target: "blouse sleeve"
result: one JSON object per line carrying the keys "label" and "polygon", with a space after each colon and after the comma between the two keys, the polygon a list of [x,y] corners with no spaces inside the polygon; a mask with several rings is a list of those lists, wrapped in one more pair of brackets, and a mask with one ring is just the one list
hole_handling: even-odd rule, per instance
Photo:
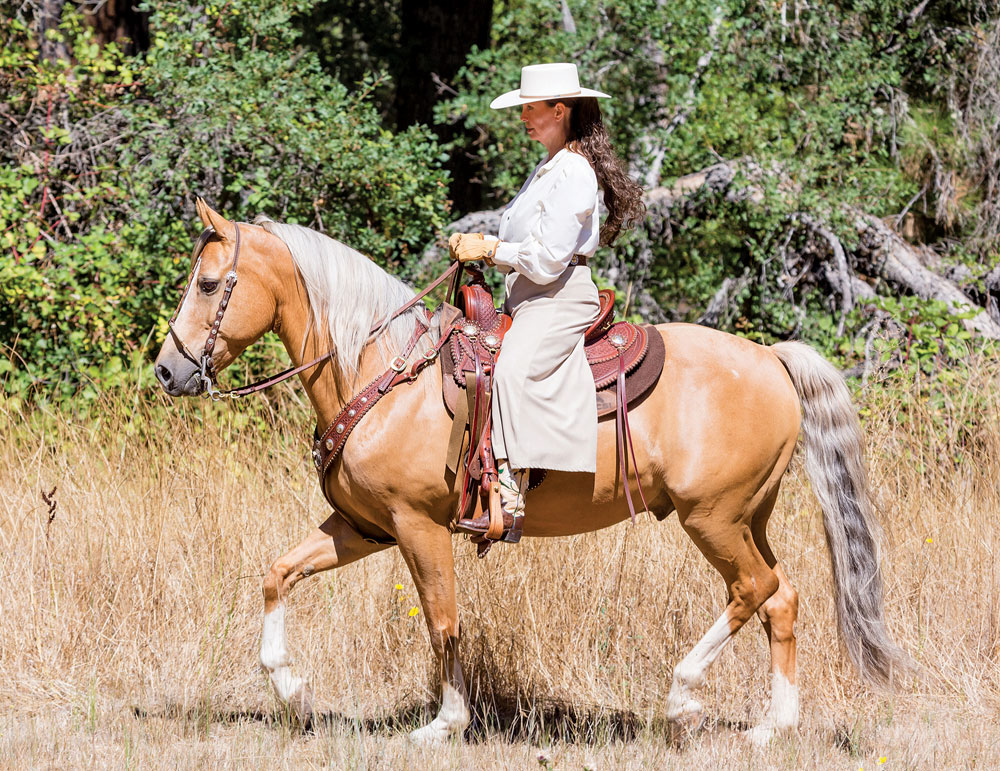
{"label": "blouse sleeve", "polygon": [[564,272],[576,250],[583,228],[590,224],[597,201],[597,183],[595,174],[586,159],[578,156],[570,163],[564,163],[552,172],[561,175],[551,192],[537,204],[537,220],[531,225],[528,237],[519,242],[505,242],[499,245],[493,259],[497,265],[508,266],[535,283],[542,285],[553,282]]}

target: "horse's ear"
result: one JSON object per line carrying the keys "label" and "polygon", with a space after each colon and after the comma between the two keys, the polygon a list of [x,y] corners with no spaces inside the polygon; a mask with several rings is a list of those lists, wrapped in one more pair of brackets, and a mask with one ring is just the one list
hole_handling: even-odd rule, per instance
{"label": "horse's ear", "polygon": [[196,201],[196,209],[201,219],[204,226],[213,228],[218,236],[223,240],[230,240],[235,238],[235,227],[233,223],[213,210],[200,196]]}

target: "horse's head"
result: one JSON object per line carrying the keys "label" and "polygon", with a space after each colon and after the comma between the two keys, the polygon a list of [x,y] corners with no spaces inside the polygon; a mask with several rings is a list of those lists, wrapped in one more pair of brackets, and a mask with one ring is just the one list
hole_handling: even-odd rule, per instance
{"label": "horse's head", "polygon": [[265,241],[270,237],[260,227],[234,224],[210,208],[202,199],[198,199],[197,210],[207,231],[199,241],[200,249],[193,257],[191,276],[170,325],[170,331],[156,359],[155,374],[165,391],[172,396],[191,396],[201,394],[212,377],[230,364],[251,344],[274,326],[277,303],[273,289],[276,279],[265,257]]}

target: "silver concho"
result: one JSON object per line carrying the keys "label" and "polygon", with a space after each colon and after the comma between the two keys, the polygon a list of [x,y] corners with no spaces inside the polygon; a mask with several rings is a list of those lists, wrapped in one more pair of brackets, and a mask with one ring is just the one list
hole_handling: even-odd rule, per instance
{"label": "silver concho", "polygon": [[336,432],[339,433],[343,433],[345,430],[345,425],[342,423],[338,423],[335,428]]}
{"label": "silver concho", "polygon": [[366,397],[362,397],[360,401],[361,401],[362,404],[366,404],[368,400],[368,398]]}
{"label": "silver concho", "polygon": [[318,468],[320,467],[322,460],[322,456],[319,450],[313,450],[312,456],[313,454],[314,465]]}
{"label": "silver concho", "polygon": [[350,417],[354,417],[356,414],[356,410],[352,409],[348,411],[348,416]]}
{"label": "silver concho", "polygon": [[616,334],[609,337],[609,341],[615,346],[620,347],[625,344],[625,340],[623,336],[619,334]]}
{"label": "silver concho", "polygon": [[332,438],[328,438],[325,442],[325,446],[328,452],[334,450],[335,443]]}
{"label": "silver concho", "polygon": [[500,341],[499,337],[494,334],[487,334],[483,339],[483,344],[490,348],[495,348],[499,347]]}
{"label": "silver concho", "polygon": [[468,337],[472,338],[476,337],[478,333],[478,329],[475,325],[470,323],[465,325],[462,330],[463,334]]}

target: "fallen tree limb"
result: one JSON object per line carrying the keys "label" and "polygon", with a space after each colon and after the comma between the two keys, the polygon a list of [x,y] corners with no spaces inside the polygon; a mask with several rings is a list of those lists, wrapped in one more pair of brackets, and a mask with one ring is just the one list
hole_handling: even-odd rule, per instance
{"label": "fallen tree limb", "polygon": [[819,223],[810,215],[803,212],[799,212],[793,215],[793,220],[800,222],[821,237],[829,245],[833,258],[833,262],[827,262],[825,266],[825,272],[828,282],[835,287],[841,298],[841,312],[837,328],[837,336],[843,335],[848,313],[853,309],[855,293],[852,281],[853,274],[849,266],[843,245],[838,237],[831,231]]}
{"label": "fallen tree limb", "polygon": [[1000,339],[1000,323],[994,320],[986,310],[977,305],[955,284],[925,267],[916,248],[904,240],[881,220],[871,215],[855,210],[856,217],[854,225],[860,239],[858,248],[855,253],[856,259],[864,260],[873,272],[893,284],[904,287],[924,299],[944,301],[959,310],[979,310],[978,314],[965,322],[967,328],[991,339]]}
{"label": "fallen tree limb", "polygon": [[[962,291],[956,283],[927,268],[919,248],[907,242],[880,219],[855,208],[847,211],[860,241],[850,255],[854,268],[925,299],[943,301],[958,312],[978,311],[974,317],[961,320],[967,329],[989,339],[1000,339],[1000,320]],[[723,194],[727,200],[763,203],[764,195],[760,182],[766,177],[778,179],[779,188],[793,189],[793,184],[782,176],[780,170],[766,168],[748,159],[725,161],[679,178],[669,187],[655,188],[647,193],[646,200],[651,215],[664,216],[663,208],[669,210],[697,194]],[[841,297],[841,310],[848,309],[855,296],[873,296],[873,292],[862,289],[849,263],[848,257],[833,232],[812,215],[800,216],[801,220],[830,244],[833,263],[825,276]],[[748,181],[743,185],[733,184],[738,176]],[[1000,284],[1000,274],[994,280]]]}

